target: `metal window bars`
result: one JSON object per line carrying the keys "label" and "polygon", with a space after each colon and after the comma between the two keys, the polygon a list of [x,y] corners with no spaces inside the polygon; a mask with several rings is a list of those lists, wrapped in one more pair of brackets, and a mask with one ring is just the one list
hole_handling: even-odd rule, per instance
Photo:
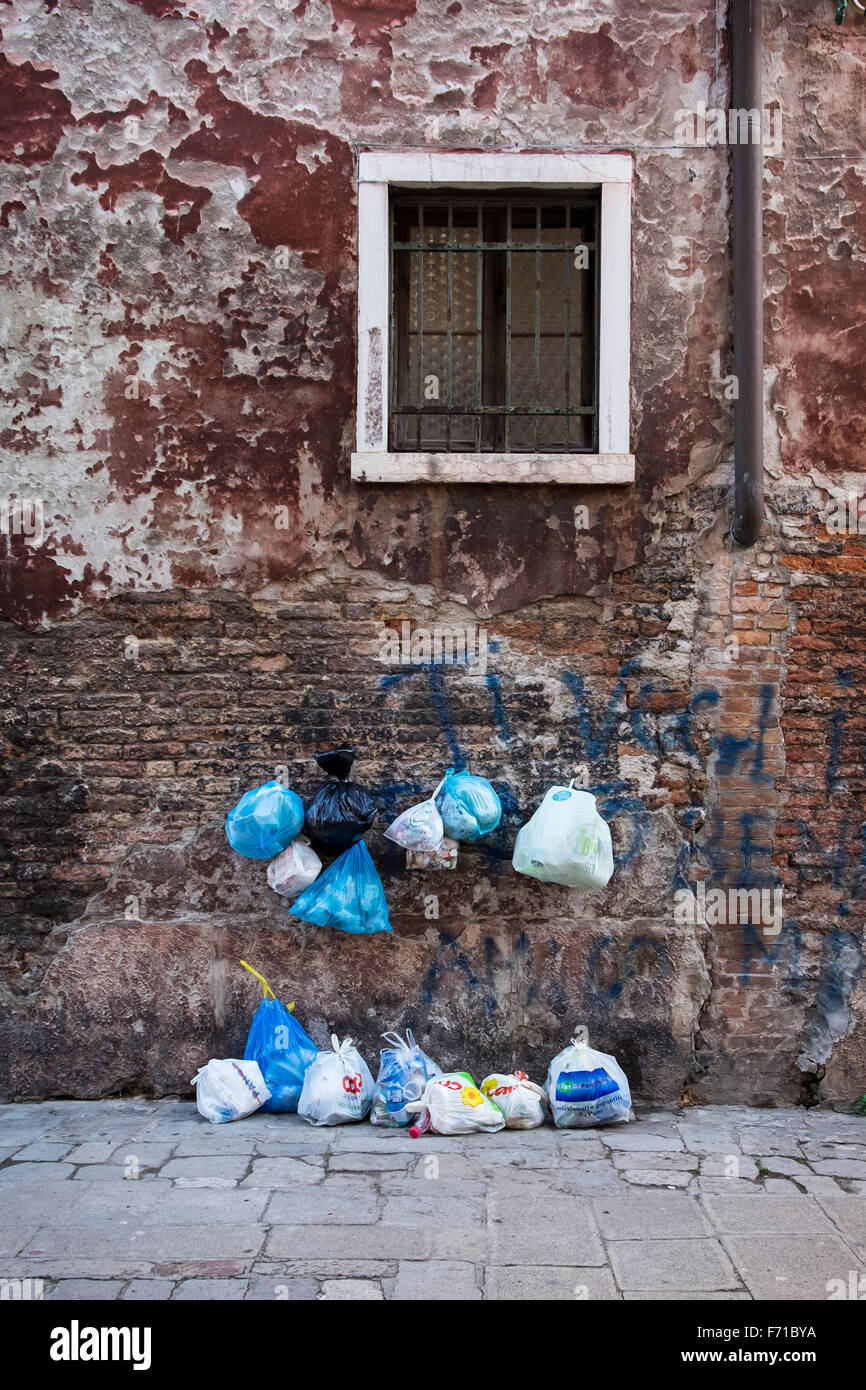
{"label": "metal window bars", "polygon": [[444,190],[426,194],[393,191],[391,203],[391,312],[390,449],[426,452],[594,452],[598,446],[598,254],[599,198],[597,192],[470,195]]}

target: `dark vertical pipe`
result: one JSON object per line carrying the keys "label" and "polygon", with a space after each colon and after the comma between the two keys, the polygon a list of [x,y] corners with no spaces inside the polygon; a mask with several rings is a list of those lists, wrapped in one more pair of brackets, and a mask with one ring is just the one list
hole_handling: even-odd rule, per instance
{"label": "dark vertical pipe", "polygon": [[749,547],[758,539],[763,519],[763,299],[762,192],[762,45],[760,0],[730,0],[732,61],[731,107],[737,112],[757,112],[758,128],[749,119],[729,122],[729,138],[732,142],[733,200],[733,364],[737,393],[734,408],[735,498],[731,533],[736,544]]}

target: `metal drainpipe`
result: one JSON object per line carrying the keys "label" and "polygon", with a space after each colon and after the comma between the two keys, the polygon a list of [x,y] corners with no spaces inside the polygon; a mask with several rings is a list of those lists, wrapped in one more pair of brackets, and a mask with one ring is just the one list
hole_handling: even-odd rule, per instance
{"label": "metal drainpipe", "polygon": [[[734,542],[745,548],[754,544],[760,534],[764,513],[763,490],[763,346],[762,131],[755,144],[751,125],[738,124],[738,132],[753,137],[732,144],[733,202],[733,367],[737,388],[734,412],[735,499],[731,533]],[[762,121],[762,44],[760,0],[731,0],[732,44],[731,106],[736,110],[757,111]]]}

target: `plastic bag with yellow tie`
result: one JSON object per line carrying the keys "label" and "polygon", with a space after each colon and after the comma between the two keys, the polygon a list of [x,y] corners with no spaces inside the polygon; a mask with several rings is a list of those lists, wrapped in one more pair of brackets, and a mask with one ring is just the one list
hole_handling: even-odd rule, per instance
{"label": "plastic bag with yellow tie", "polygon": [[421,1098],[405,1106],[407,1113],[420,1116],[422,1120],[409,1132],[423,1133],[427,1128],[441,1135],[454,1135],[475,1132],[495,1132],[505,1127],[505,1118],[501,1110],[481,1092],[468,1072],[452,1072],[437,1077],[429,1081]]}

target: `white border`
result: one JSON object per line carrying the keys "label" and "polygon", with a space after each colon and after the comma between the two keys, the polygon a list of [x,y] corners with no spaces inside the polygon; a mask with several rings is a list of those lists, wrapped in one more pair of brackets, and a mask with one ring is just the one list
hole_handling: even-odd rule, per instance
{"label": "white border", "polygon": [[[629,451],[630,416],[631,156],[625,154],[483,153],[410,150],[360,153],[359,160],[357,433],[351,476],[358,481],[460,481],[620,483],[634,481],[634,458]],[[443,454],[388,452],[389,242],[389,187],[461,186],[581,188],[588,185],[601,188],[599,367],[599,454]]]}

